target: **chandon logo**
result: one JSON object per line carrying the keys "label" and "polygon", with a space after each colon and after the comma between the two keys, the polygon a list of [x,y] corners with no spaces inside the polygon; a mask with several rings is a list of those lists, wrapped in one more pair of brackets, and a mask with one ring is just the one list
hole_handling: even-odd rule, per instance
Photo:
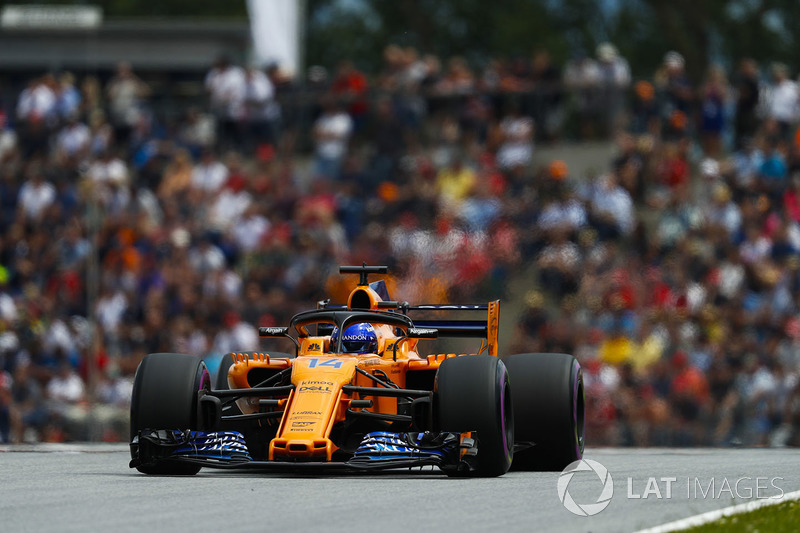
{"label": "chandon logo", "polygon": [[[559,499],[568,511],[579,516],[592,516],[597,514],[604,510],[609,504],[613,495],[613,483],[611,475],[603,465],[595,461],[586,459],[573,462],[564,469],[560,475],[557,485],[557,490]],[[575,473],[581,471],[591,471],[595,473],[602,484],[602,490],[595,503],[590,503],[580,504],[575,501],[570,494],[568,489]]]}
{"label": "chandon logo", "polygon": [[354,333],[352,334],[346,334],[343,336],[343,340],[346,341],[366,341],[371,339],[366,335],[362,333]]}

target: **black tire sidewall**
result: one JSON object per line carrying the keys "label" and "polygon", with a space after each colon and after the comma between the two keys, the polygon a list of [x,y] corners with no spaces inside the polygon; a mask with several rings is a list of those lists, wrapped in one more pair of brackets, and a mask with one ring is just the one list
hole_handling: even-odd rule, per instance
{"label": "black tire sidewall", "polygon": [[566,354],[543,353],[539,354],[519,354],[511,356],[505,361],[514,390],[513,398],[515,417],[516,441],[521,442],[534,442],[535,447],[516,453],[513,469],[559,471],[583,456],[585,420],[582,371],[580,365],[573,356]]}
{"label": "black tire sidewall", "polygon": [[440,431],[462,433],[474,430],[478,448],[476,471],[466,475],[495,476],[501,475],[507,471],[513,458],[514,427],[513,408],[508,374],[502,361],[493,356],[475,355],[451,358],[443,362],[437,373],[435,392],[436,417]]}
{"label": "black tire sidewall", "polygon": [[[140,364],[135,375],[131,401],[131,417],[130,432],[131,440],[142,430],[147,429],[158,430],[162,429],[175,430],[203,430],[198,425],[197,409],[198,393],[201,389],[211,389],[210,375],[204,362],[195,356],[169,353],[157,353],[147,355]],[[194,474],[200,469],[194,465],[137,466],[141,472],[152,474]],[[132,444],[131,449],[132,458],[137,458],[137,447]]]}

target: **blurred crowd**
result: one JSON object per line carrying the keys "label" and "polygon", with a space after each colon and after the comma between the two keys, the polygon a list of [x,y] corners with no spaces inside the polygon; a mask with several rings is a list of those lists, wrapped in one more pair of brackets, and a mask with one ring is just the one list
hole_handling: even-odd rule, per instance
{"label": "blurred crowd", "polygon": [[[153,90],[126,62],[106,80],[64,72],[37,77],[0,108],[0,437],[0,441],[127,440],[127,411],[135,367],[147,352],[180,352],[201,355],[213,366],[227,351],[262,349],[256,327],[286,324],[293,313],[329,296],[345,298],[336,273],[340,264],[387,264],[392,269],[394,298],[417,302],[468,302],[509,297],[508,281],[520,277],[530,284],[508,352],[573,352],[584,367],[590,445],[781,445],[798,443],[800,348],[800,134],[800,93],[788,67],[743,60],[733,73],[715,65],[704,80],[689,81],[681,54],[669,52],[651,74],[636,80],[612,43],[602,43],[592,55],[578,55],[560,66],[542,49],[525,58],[496,58],[477,68],[458,56],[447,60],[390,44],[380,71],[365,74],[350,60],[329,69],[315,65],[303,79],[290,78],[276,65],[260,69],[220,57],[202,80],[207,100],[162,117],[152,106]],[[565,161],[539,161],[535,147],[567,140],[614,139],[617,154],[598,175],[574,175]]]}

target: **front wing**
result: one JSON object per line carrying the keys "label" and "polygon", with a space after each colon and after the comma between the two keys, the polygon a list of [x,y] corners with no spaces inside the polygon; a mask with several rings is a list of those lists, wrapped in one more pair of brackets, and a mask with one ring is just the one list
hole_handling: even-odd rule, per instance
{"label": "front wing", "polygon": [[302,469],[352,471],[377,470],[433,466],[449,472],[466,472],[474,470],[477,451],[477,443],[470,433],[425,432],[401,433],[376,432],[365,435],[359,447],[349,460],[336,462],[302,461],[252,461],[242,434],[234,431],[212,432],[167,430],[151,431],[144,430],[132,442],[138,448],[137,457],[131,460],[130,467],[147,466],[166,463],[189,463],[211,468],[227,469],[282,470],[298,470]]}

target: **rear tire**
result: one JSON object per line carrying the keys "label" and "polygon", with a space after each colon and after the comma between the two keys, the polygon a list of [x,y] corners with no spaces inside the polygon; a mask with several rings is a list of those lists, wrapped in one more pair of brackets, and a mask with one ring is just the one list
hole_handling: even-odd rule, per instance
{"label": "rear tire", "polygon": [[582,458],[584,447],[584,393],[581,367],[575,358],[566,354],[543,353],[539,354],[519,354],[508,357],[505,362],[514,388],[513,400],[516,432],[515,437],[517,442],[533,442],[536,446],[515,452],[512,469],[527,471],[561,471],[569,464]]}
{"label": "rear tire", "polygon": [[[197,412],[198,391],[202,389],[210,390],[210,376],[205,364],[201,359],[190,355],[166,353],[148,354],[140,364],[137,370],[132,391],[130,436],[131,440],[142,430],[199,430]],[[202,468],[198,465],[178,463],[162,463],[153,465],[141,465],[136,467],[141,473],[161,475],[194,475]],[[138,445],[131,444],[131,455],[135,460],[138,456]]]}
{"label": "rear tire", "polygon": [[514,437],[514,420],[508,374],[502,361],[495,357],[483,355],[471,355],[446,359],[439,368],[436,376],[435,401],[439,430],[460,433],[474,431],[477,442],[477,469],[469,472],[457,472],[445,471],[450,475],[468,475],[486,477],[499,476],[507,472],[512,461]]}

